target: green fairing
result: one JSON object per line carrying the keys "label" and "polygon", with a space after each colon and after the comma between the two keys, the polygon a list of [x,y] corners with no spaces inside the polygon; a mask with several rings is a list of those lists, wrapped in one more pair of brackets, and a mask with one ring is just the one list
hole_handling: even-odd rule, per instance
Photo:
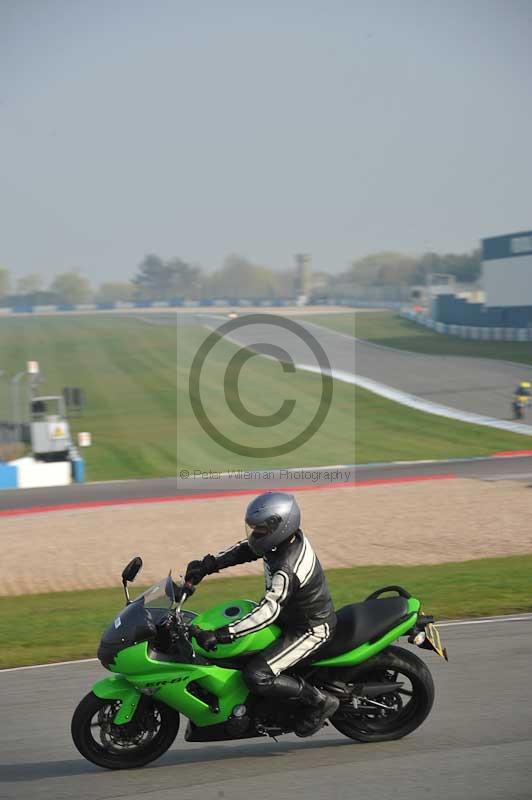
{"label": "green fairing", "polygon": [[[202,727],[226,721],[230,717],[235,706],[245,704],[249,693],[240,670],[207,664],[155,660],[150,658],[148,642],[143,642],[126,648],[118,653],[110,670],[121,674],[99,681],[93,688],[94,694],[103,699],[116,699],[121,701],[121,706],[114,719],[115,724],[123,724],[131,720],[136,710],[142,690],[189,718],[195,725]],[[409,617],[376,642],[364,644],[339,656],[315,662],[316,666],[348,666],[361,663],[382,650],[413,627],[420,608],[420,601],[411,597],[408,601]],[[219,645],[215,653],[206,653],[194,642],[195,651],[211,659],[233,658],[243,653],[260,651],[278,638],[281,629],[272,625],[255,633],[242,637],[229,645]],[[231,603],[226,602],[195,617],[193,622],[204,629],[214,629],[241,618],[250,612],[257,604],[246,600],[238,600]],[[216,698],[218,710],[193,694],[198,687]]]}
{"label": "green fairing", "polygon": [[[120,674],[115,677],[102,680],[93,689],[94,693],[105,699],[118,699],[122,701],[121,707],[113,721],[118,725],[130,721],[140,697],[141,690],[146,689],[156,698],[187,717],[198,726],[207,726],[227,720],[235,706],[245,703],[249,691],[239,670],[195,663],[179,663],[171,661],[157,661],[149,657],[147,643],[143,642],[125,649],[117,655],[112,670]],[[211,709],[207,703],[194,695],[193,683],[218,698],[218,711]],[[132,707],[133,695],[137,699],[132,713],[128,710]]]}

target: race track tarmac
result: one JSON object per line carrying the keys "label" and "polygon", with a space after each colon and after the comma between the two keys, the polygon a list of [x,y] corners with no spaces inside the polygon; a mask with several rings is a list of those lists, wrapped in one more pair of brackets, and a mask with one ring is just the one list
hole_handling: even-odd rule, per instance
{"label": "race track tarmac", "polygon": [[62,487],[10,490],[0,491],[0,511],[95,503],[113,504],[114,499],[123,502],[196,495],[210,493],[271,488],[296,488],[303,485],[331,486],[331,474],[338,473],[339,477],[332,482],[390,481],[420,476],[449,475],[487,480],[507,480],[532,481],[532,456],[522,456],[451,460],[447,461],[380,464],[357,466],[349,465],[341,466],[337,469],[315,468],[310,471],[293,469],[286,475],[286,471],[275,470],[273,479],[266,481],[259,477],[244,478],[224,476],[213,478],[207,476],[187,479],[168,478],[74,484]]}
{"label": "race track tarmac", "polygon": [[303,741],[292,735],[280,738],[278,744],[265,738],[241,743],[186,744],[180,735],[171,750],[156,763],[141,770],[110,773],[85,762],[71,744],[69,729],[71,715],[79,699],[103,673],[96,662],[0,672],[1,715],[0,736],[0,797],[4,800],[33,797],[43,800],[109,800],[122,797],[131,800],[289,800],[354,800],[524,800],[530,800],[532,793],[532,685],[529,678],[532,658],[531,615],[518,621],[491,621],[487,623],[440,628],[449,650],[449,664],[432,653],[420,651],[433,673],[437,694],[433,713],[420,729],[401,741],[378,744],[351,743],[329,726],[311,740]]}

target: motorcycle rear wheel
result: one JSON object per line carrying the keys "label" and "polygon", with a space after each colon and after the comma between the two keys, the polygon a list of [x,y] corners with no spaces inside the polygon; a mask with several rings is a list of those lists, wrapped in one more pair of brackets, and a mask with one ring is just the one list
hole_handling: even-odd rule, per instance
{"label": "motorcycle rear wheel", "polygon": [[434,701],[434,683],[430,672],[423,661],[414,654],[402,648],[391,646],[371,660],[366,671],[357,669],[352,682],[357,683],[378,681],[403,682],[403,687],[396,692],[382,695],[373,699],[380,705],[366,704],[371,710],[364,713],[350,701],[341,703],[339,708],[330,721],[337,730],[349,738],[363,742],[374,742],[395,740],[406,736],[420,726],[430,712]]}
{"label": "motorcycle rear wheel", "polygon": [[132,721],[123,725],[115,725],[112,721],[119,707],[119,701],[100,699],[91,691],[80,702],[73,715],[71,726],[71,732],[74,744],[80,753],[88,760],[101,767],[115,770],[141,767],[155,760],[168,750],[175,739],[179,729],[179,714],[168,707],[149,698],[143,698]]}

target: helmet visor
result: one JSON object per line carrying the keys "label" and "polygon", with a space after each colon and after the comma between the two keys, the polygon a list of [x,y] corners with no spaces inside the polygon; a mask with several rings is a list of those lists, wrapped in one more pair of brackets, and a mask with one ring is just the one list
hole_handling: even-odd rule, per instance
{"label": "helmet visor", "polygon": [[256,554],[263,555],[272,548],[271,541],[275,539],[275,534],[282,522],[282,518],[277,515],[272,515],[265,520],[252,524],[245,522],[246,535],[251,548]]}
{"label": "helmet visor", "polygon": [[249,537],[253,532],[258,537],[275,533],[282,521],[281,517],[277,515],[272,515],[265,520],[251,524],[246,521],[245,525],[246,527],[246,533]]}

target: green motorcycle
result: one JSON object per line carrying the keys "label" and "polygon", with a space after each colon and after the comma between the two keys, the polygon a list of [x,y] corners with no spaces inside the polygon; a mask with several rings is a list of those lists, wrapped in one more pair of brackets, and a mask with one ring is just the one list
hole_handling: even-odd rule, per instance
{"label": "green motorcycle", "polygon": [[[131,602],[127,584],[135,578],[143,564],[139,556],[129,563],[121,575],[127,604],[103,634],[97,655],[103,666],[115,674],[97,682],[79,704],[73,716],[71,730],[74,743],[83,757],[104,768],[115,769],[142,767],[167,752],[178,732],[181,713],[189,720],[184,739],[190,742],[209,742],[281,735],[293,731],[299,711],[297,701],[276,701],[251,695],[242,677],[243,663],[275,640],[281,632],[275,624],[206,653],[194,640],[195,628],[215,629],[247,615],[256,604],[246,599],[227,602],[199,614],[181,608],[194,587],[168,576]],[[373,593],[363,602],[345,606],[337,612],[338,622],[335,635],[306,662],[300,662],[290,672],[339,697],[340,706],[329,722],[346,737],[363,742],[387,741],[403,737],[419,727],[431,710],[434,697],[433,679],[425,663],[409,650],[392,645],[400,636],[408,636],[409,642],[448,658],[432,618],[421,614],[419,601],[400,586],[388,586]],[[393,591],[396,596],[380,597]]]}

